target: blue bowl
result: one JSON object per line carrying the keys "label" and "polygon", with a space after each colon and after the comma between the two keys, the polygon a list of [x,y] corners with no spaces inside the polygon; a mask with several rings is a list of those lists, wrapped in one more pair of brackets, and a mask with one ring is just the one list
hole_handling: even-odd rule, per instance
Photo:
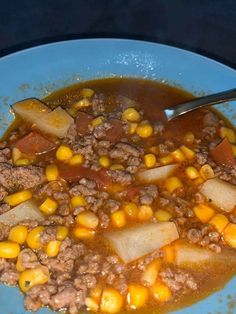
{"label": "blue bowl", "polygon": [[[137,41],[113,39],[89,39],[87,40],[76,40],[54,43],[40,46],[18,52],[7,56],[0,59],[0,73],[1,77],[0,94],[0,129],[2,134],[13,117],[9,109],[11,104],[16,101],[28,97],[44,97],[49,93],[63,86],[85,80],[104,77],[123,76],[141,77],[160,81],[179,86],[198,95],[205,93],[213,93],[236,87],[236,71],[226,66],[202,56],[183,50],[159,44]],[[199,302],[187,308],[174,312],[178,314],[236,313],[236,309],[233,308],[233,300],[236,300],[236,279],[232,279],[222,290]],[[27,314],[23,306],[23,297],[17,289],[0,285],[0,314]],[[225,105],[218,105],[217,108],[227,116],[232,123],[236,124],[236,102]],[[52,313],[49,309],[41,309],[37,314],[47,314]]]}

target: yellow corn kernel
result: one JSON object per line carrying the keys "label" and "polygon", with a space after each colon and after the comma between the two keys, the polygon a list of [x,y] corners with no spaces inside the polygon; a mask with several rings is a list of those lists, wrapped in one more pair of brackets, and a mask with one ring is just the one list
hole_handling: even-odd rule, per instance
{"label": "yellow corn kernel", "polygon": [[126,120],[131,122],[135,122],[139,121],[140,117],[140,115],[138,111],[134,108],[128,108],[122,113],[122,116],[123,120]]}
{"label": "yellow corn kernel", "polygon": [[56,201],[49,197],[47,197],[45,201],[41,204],[39,208],[43,213],[47,215],[51,215],[55,213],[58,207],[58,203]]}
{"label": "yellow corn kernel", "polygon": [[65,145],[61,145],[61,147],[60,145],[56,152],[56,156],[57,160],[66,162],[70,160],[71,159],[73,155],[73,151],[69,147]]}
{"label": "yellow corn kernel", "polygon": [[230,246],[235,249],[236,247],[236,224],[232,223],[229,223],[225,228],[223,231],[223,237],[225,242]]}
{"label": "yellow corn kernel", "polygon": [[23,202],[32,198],[32,194],[30,190],[22,190],[22,191],[14,193],[9,195],[4,198],[4,201],[11,206],[15,206]]}
{"label": "yellow corn kernel", "polygon": [[42,285],[48,282],[49,278],[50,277],[48,268],[44,266],[38,266],[38,267],[31,269],[26,270],[21,273],[19,279],[19,283],[20,289],[24,292],[26,292],[36,285]]}
{"label": "yellow corn kernel", "polygon": [[80,100],[73,104],[73,108],[77,109],[81,109],[82,108],[91,106],[93,104],[86,98],[84,98]]}
{"label": "yellow corn kernel", "polygon": [[220,136],[221,138],[225,138],[226,137],[230,143],[234,144],[236,141],[236,136],[234,130],[231,129],[226,127],[221,127],[220,130]]}
{"label": "yellow corn kernel", "polygon": [[82,227],[78,227],[78,226],[73,229],[73,235],[78,239],[85,240],[89,240],[94,238],[95,232],[95,231],[91,229],[87,229]]}
{"label": "yellow corn kernel", "polygon": [[228,225],[229,221],[227,217],[225,215],[221,214],[217,214],[209,221],[209,225],[210,223],[219,233],[223,233],[222,232],[227,225]]}
{"label": "yellow corn kernel", "polygon": [[97,301],[99,302],[102,294],[102,286],[98,284],[99,285],[97,285],[93,288],[90,289],[89,293],[90,297],[91,297]]}
{"label": "yellow corn kernel", "polygon": [[191,132],[187,132],[184,136],[183,141],[184,139],[184,142],[188,145],[190,145],[194,143],[195,137],[193,133]]}
{"label": "yellow corn kernel", "polygon": [[34,262],[38,261],[37,255],[30,249],[28,248],[21,250],[17,258],[16,268],[18,272],[22,272],[26,269],[24,265],[22,263],[23,255],[26,254],[29,256],[30,256],[30,262]]}
{"label": "yellow corn kernel", "polygon": [[94,90],[93,90],[90,88],[83,88],[82,90],[81,88],[80,95],[81,95],[86,98],[91,98],[94,94],[95,93]]}
{"label": "yellow corn kernel", "polygon": [[109,157],[105,156],[101,156],[99,159],[99,163],[102,167],[107,168],[109,167],[111,163]]}
{"label": "yellow corn kernel", "polygon": [[214,170],[212,168],[209,164],[206,164],[201,167],[199,172],[200,172],[201,177],[205,180],[209,179],[214,178],[215,174],[214,175]]}
{"label": "yellow corn kernel", "polygon": [[151,168],[155,166],[156,162],[156,156],[154,154],[150,153],[149,154],[145,154],[144,157],[144,161],[145,165],[147,168]]}
{"label": "yellow corn kernel", "polygon": [[176,256],[175,247],[172,245],[167,245],[162,248],[162,249],[164,261],[167,263],[174,263],[176,258]]}
{"label": "yellow corn kernel", "polygon": [[161,302],[165,302],[169,301],[172,296],[171,291],[167,285],[163,283],[159,280],[150,288],[151,293],[156,301]]}
{"label": "yellow corn kernel", "polygon": [[100,311],[106,313],[117,313],[121,311],[123,304],[123,298],[119,291],[113,288],[105,288],[103,291],[101,298]]}
{"label": "yellow corn kernel", "polygon": [[236,145],[231,145],[232,147],[232,149],[234,157],[236,157]]}
{"label": "yellow corn kernel", "polygon": [[153,216],[153,212],[152,208],[148,205],[141,205],[140,207],[139,205],[138,218],[141,221],[145,221],[149,220]]}
{"label": "yellow corn kernel", "polygon": [[133,135],[134,134],[135,134],[138,124],[139,123],[132,122],[134,123],[130,123],[129,126],[129,134]]}
{"label": "yellow corn kernel", "polygon": [[169,221],[172,217],[171,213],[169,213],[169,212],[165,210],[160,209],[155,212],[155,216],[157,220],[162,222]]}
{"label": "yellow corn kernel", "polygon": [[51,164],[47,166],[46,169],[46,177],[48,181],[53,181],[57,180],[57,179],[59,175],[58,167],[55,164]]}
{"label": "yellow corn kernel", "polygon": [[21,158],[17,160],[16,159],[15,164],[17,166],[26,166],[31,164],[31,160],[27,158]]}
{"label": "yellow corn kernel", "polygon": [[92,212],[86,211],[79,213],[76,218],[76,223],[77,223],[83,227],[90,229],[94,229],[98,226],[99,222],[99,220],[97,216]]}
{"label": "yellow corn kernel", "polygon": [[20,150],[18,148],[14,147],[12,150],[12,160],[14,164],[15,164],[17,160],[21,158],[22,154]]}
{"label": "yellow corn kernel", "polygon": [[4,241],[0,242],[0,258],[4,258],[9,259],[15,258],[19,255],[20,251],[20,245],[17,243],[12,242],[8,241]]}
{"label": "yellow corn kernel", "polygon": [[175,177],[171,177],[167,179],[166,178],[165,184],[165,188],[171,193],[177,189],[178,188],[182,188],[183,186],[183,185],[179,178],[178,178],[174,176]]}
{"label": "yellow corn kernel", "polygon": [[157,278],[161,265],[161,261],[160,259],[152,261],[150,264],[149,263],[146,267],[144,271],[141,276],[141,280],[144,285],[148,286],[152,286],[155,282]]}
{"label": "yellow corn kernel", "polygon": [[61,241],[55,240],[51,240],[53,241],[49,241],[44,248],[45,253],[50,257],[56,257],[58,254],[60,249]]}
{"label": "yellow corn kernel", "polygon": [[29,248],[30,247],[32,249],[39,249],[42,245],[41,241],[40,240],[40,236],[43,231],[44,231],[45,227],[41,226],[40,226],[33,228],[28,234],[27,239],[26,237],[26,242]]}
{"label": "yellow corn kernel", "polygon": [[199,177],[199,173],[197,169],[196,168],[192,166],[188,166],[185,170],[185,173],[189,179],[193,179],[192,180],[197,178]]}
{"label": "yellow corn kernel", "polygon": [[87,201],[86,200],[83,196],[79,195],[77,196],[75,196],[71,198],[71,204],[73,208],[75,208],[79,206],[85,206],[87,205]]}
{"label": "yellow corn kernel", "polygon": [[69,164],[73,166],[77,166],[83,164],[84,160],[84,158],[82,154],[76,154],[69,160]]}
{"label": "yellow corn kernel", "polygon": [[196,154],[193,150],[184,145],[183,144],[180,148],[181,150],[184,154],[186,158],[190,160],[194,158]]}
{"label": "yellow corn kernel", "polygon": [[133,309],[138,309],[145,305],[147,303],[149,294],[148,292],[148,288],[138,284],[129,284],[128,289],[128,302],[129,306]]}
{"label": "yellow corn kernel", "polygon": [[113,170],[124,170],[125,169],[123,165],[121,164],[114,164],[110,166],[110,169]]}
{"label": "yellow corn kernel", "polygon": [[126,224],[126,219],[125,212],[123,210],[119,210],[114,212],[111,214],[111,219],[112,223],[114,226],[119,228],[125,226]]}
{"label": "yellow corn kernel", "polygon": [[28,232],[27,226],[19,225],[17,226],[12,227],[9,233],[8,240],[21,244],[23,244],[26,240]]}
{"label": "yellow corn kernel", "polygon": [[173,163],[174,159],[172,155],[170,154],[166,156],[164,156],[159,158],[160,163],[163,165],[167,165]]}
{"label": "yellow corn kernel", "polygon": [[180,162],[182,162],[186,160],[186,158],[184,154],[180,149],[176,149],[175,151],[171,152],[171,154],[175,161]]}
{"label": "yellow corn kernel", "polygon": [[92,127],[94,128],[99,125],[103,123],[105,121],[105,117],[101,116],[97,117],[92,120]]}
{"label": "yellow corn kernel", "polygon": [[201,222],[206,223],[215,215],[215,210],[208,206],[203,204],[196,205],[193,209],[194,212],[197,217]]}
{"label": "yellow corn kernel", "polygon": [[131,218],[134,219],[136,219],[138,216],[138,212],[139,212],[138,208],[136,204],[132,202],[128,202],[123,205],[123,209],[126,215]]}
{"label": "yellow corn kernel", "polygon": [[194,178],[193,182],[195,185],[199,185],[203,183],[205,181],[201,178],[203,177],[200,177],[195,179]]}
{"label": "yellow corn kernel", "polygon": [[153,128],[149,123],[145,122],[146,123],[141,123],[137,126],[136,130],[136,134],[142,138],[146,138],[150,137],[153,133]]}
{"label": "yellow corn kernel", "polygon": [[69,231],[67,227],[63,226],[57,226],[56,231],[56,239],[60,241],[63,241],[67,236]]}
{"label": "yellow corn kernel", "polygon": [[97,300],[96,300],[91,297],[86,297],[85,302],[85,304],[87,308],[87,310],[94,312],[97,312],[99,308],[99,304],[98,304]]}

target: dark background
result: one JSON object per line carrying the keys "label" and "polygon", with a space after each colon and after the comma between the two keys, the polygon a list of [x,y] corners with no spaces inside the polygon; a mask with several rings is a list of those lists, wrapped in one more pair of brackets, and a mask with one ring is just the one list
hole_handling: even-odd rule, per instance
{"label": "dark background", "polygon": [[117,37],[149,40],[169,44],[194,51],[211,57],[236,68],[236,0],[76,0],[1,0],[0,5],[0,56],[16,50],[47,42],[73,38],[96,37]]}

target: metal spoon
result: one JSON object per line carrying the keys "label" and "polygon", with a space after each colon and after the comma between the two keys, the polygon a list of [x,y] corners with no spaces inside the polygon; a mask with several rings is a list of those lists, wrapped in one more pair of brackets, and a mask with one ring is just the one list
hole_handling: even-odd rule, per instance
{"label": "metal spoon", "polygon": [[167,108],[164,111],[165,114],[168,121],[169,121],[179,116],[204,106],[212,105],[236,99],[236,88],[234,88],[226,91],[194,99],[194,100],[180,104],[176,106]]}

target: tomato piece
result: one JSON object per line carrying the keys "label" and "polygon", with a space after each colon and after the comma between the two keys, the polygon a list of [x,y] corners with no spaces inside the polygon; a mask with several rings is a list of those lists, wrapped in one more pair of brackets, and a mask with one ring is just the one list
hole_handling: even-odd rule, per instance
{"label": "tomato piece", "polygon": [[111,142],[114,143],[118,142],[123,136],[124,134],[122,125],[122,121],[117,119],[112,119],[108,121],[112,126],[112,128],[108,130],[107,134],[106,135],[106,139]]}
{"label": "tomato piece", "polygon": [[49,140],[39,133],[35,131],[33,131],[28,134],[14,143],[14,147],[18,148],[21,152],[27,155],[38,155],[46,153],[56,148],[56,144]]}
{"label": "tomato piece", "polygon": [[230,143],[227,138],[225,138],[213,149],[209,151],[210,155],[213,159],[217,163],[226,165],[231,166],[235,165],[235,159],[233,153],[232,147]]}
{"label": "tomato piece", "polygon": [[136,199],[139,194],[140,190],[140,188],[138,187],[132,187],[128,189],[126,193],[125,198],[128,201],[132,201]]}
{"label": "tomato piece", "polygon": [[92,169],[81,166],[72,166],[64,164],[60,164],[59,167],[59,173],[60,177],[67,181],[67,182],[72,183],[77,181],[82,178],[86,178],[92,180],[94,180],[100,188],[105,189],[109,188],[112,184],[112,181],[110,177],[105,169],[102,169],[98,171],[92,170]]}
{"label": "tomato piece", "polygon": [[89,126],[92,122],[93,118],[93,116],[81,111],[77,113],[75,124],[76,122],[76,127],[77,133],[81,136],[83,136],[89,133],[90,133]]}

